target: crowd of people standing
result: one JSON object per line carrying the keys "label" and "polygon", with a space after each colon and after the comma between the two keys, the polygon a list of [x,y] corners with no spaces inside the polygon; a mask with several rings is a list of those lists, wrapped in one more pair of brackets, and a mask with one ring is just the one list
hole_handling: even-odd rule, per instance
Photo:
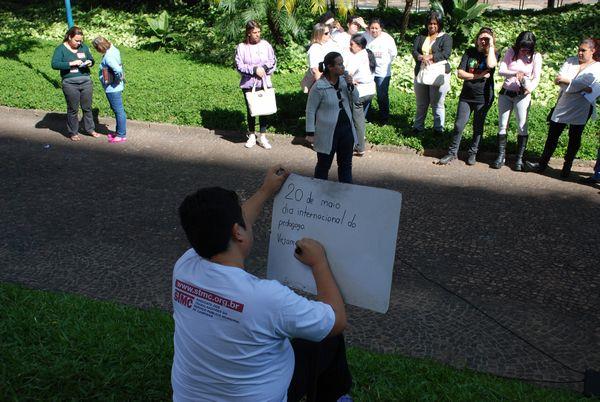
{"label": "crowd of people standing", "polygon": [[[517,150],[514,169],[543,172],[556,148],[561,134],[568,124],[569,140],[561,176],[568,177],[587,121],[596,117],[595,102],[600,84],[600,41],[589,37],[580,42],[577,56],[566,60],[554,82],[559,88],[558,101],[548,116],[549,130],[544,150],[538,163],[523,161],[529,137],[527,125],[532,93],[539,84],[543,61],[533,32],[523,30],[502,56],[496,45],[496,35],[491,27],[482,27],[456,67],[457,77],[463,81],[447,154],[436,162],[440,165],[446,165],[457,159],[463,132],[472,115],[473,134],[466,161],[467,165],[474,165],[482,138],[487,115],[497,96],[498,117],[498,156],[490,166],[497,170],[506,163],[507,128],[511,114],[515,116],[517,131]],[[333,159],[337,155],[339,181],[352,183],[352,157],[365,155],[366,119],[373,98],[377,99],[379,121],[385,124],[390,117],[389,88],[393,61],[398,53],[395,41],[384,29],[383,21],[375,17],[367,23],[359,16],[349,16],[345,28],[328,12],[314,25],[307,53],[307,69],[301,84],[302,91],[308,93],[306,107],[306,135],[318,155],[314,177],[327,178]],[[453,67],[450,62],[453,43],[452,37],[444,31],[444,22],[441,13],[432,11],[428,14],[423,32],[415,38],[412,54],[415,61],[413,85],[415,96],[415,113],[412,128],[415,136],[424,132],[427,113],[431,107],[434,133],[444,136],[446,123],[445,98],[450,89]],[[83,133],[97,138],[91,106],[93,87],[89,71],[96,61],[83,40],[83,30],[75,26],[68,30],[61,45],[56,48],[52,58],[52,67],[60,71],[67,108],[67,136],[74,141],[80,141],[78,110],[83,110]],[[273,88],[272,76],[276,69],[276,57],[273,47],[261,37],[261,27],[257,21],[249,21],[246,26],[244,41],[236,47],[235,66],[240,75],[240,85],[247,107],[248,137],[245,146],[250,149],[257,144],[266,149],[272,149],[266,135],[268,116],[251,112],[247,92]],[[119,50],[105,38],[97,37],[92,42],[93,47],[103,55],[98,77],[116,119],[116,130],[107,135],[110,143],[126,142],[126,115],[122,96],[125,82],[123,66]],[[494,75],[497,69],[504,82],[497,94],[494,88]]]}

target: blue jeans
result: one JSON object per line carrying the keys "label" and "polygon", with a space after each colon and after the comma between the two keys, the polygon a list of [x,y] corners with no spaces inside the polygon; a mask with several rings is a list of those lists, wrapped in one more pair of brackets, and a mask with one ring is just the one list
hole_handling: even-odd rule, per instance
{"label": "blue jeans", "polygon": [[389,92],[390,76],[385,77],[381,77],[375,76],[374,79],[376,84],[377,98],[379,109],[380,119],[385,122],[389,117]]}
{"label": "blue jeans", "polygon": [[114,113],[116,118],[116,132],[119,137],[126,137],[126,113],[124,109],[122,97],[122,91],[117,92],[107,92],[106,96],[110,105],[110,106]]}

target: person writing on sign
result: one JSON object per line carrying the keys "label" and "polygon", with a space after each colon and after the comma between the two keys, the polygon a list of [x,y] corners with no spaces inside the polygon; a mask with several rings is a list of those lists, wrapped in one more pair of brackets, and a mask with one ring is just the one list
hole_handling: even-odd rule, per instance
{"label": "person writing on sign", "polygon": [[123,104],[122,93],[124,89],[124,74],[123,67],[119,50],[104,37],[98,36],[91,43],[97,51],[103,55],[99,72],[99,79],[105,91],[108,102],[116,117],[116,130],[115,135],[108,133],[108,141],[111,143],[120,143],[126,141],[126,113]]}
{"label": "person writing on sign", "polygon": [[320,179],[327,180],[334,157],[337,153],[338,177],[339,182],[352,183],[352,161],[354,145],[357,141],[357,134],[353,123],[352,112],[353,103],[358,102],[358,92],[354,88],[351,75],[345,73],[342,55],[336,52],[330,52],[325,57],[319,68],[323,75],[313,86],[310,91],[306,107],[306,133],[308,141],[313,143],[317,156],[317,163],[315,168],[314,177]]}
{"label": "person writing on sign", "polygon": [[174,401],[284,401],[298,401],[308,393],[310,400],[334,401],[348,392],[352,382],[346,359],[343,332],[346,325],[346,315],[344,303],[330,268],[323,246],[317,241],[305,238],[296,242],[295,257],[310,268],[316,284],[318,301],[312,301],[298,295],[275,280],[262,280],[246,271],[245,260],[251,252],[253,243],[253,227],[266,201],[279,191],[288,174],[280,165],[269,169],[263,183],[256,193],[241,204],[236,193],[219,187],[203,188],[187,196],[179,207],[181,224],[192,247],[175,264],[172,281],[173,315],[175,323],[173,364],[171,378]]}
{"label": "person writing on sign", "polygon": [[[275,70],[276,63],[276,59],[274,51],[271,45],[266,41],[261,39],[261,27],[257,22],[252,20],[246,24],[246,28],[245,41],[237,46],[235,58],[237,71],[241,74],[240,87],[244,95],[244,99],[246,103],[247,111],[248,138],[245,147],[252,148],[257,142],[255,131],[256,119],[251,114],[249,105],[245,95],[247,92],[251,92],[254,87],[258,90],[265,86],[269,88],[272,87],[271,76]],[[258,140],[258,144],[267,150],[272,148],[266,136],[266,116],[258,116],[260,135]]]}
{"label": "person writing on sign", "polygon": [[74,26],[67,31],[61,44],[54,51],[51,63],[51,67],[56,70],[60,70],[62,81],[62,89],[67,105],[67,129],[69,137],[72,141],[80,141],[79,133],[79,121],[78,112],[80,105],[83,112],[84,133],[96,138],[100,136],[95,130],[92,108],[93,85],[90,76],[90,67],[94,65],[94,59],[88,46],[83,43],[83,32],[81,28]]}

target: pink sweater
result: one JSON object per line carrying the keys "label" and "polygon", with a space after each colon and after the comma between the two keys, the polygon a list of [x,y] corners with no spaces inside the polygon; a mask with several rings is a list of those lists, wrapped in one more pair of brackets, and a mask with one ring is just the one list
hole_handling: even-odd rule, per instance
{"label": "pink sweater", "polygon": [[503,59],[500,64],[499,71],[499,75],[505,78],[503,85],[504,89],[512,91],[519,91],[521,85],[515,75],[520,72],[524,74],[530,81],[528,85],[528,90],[532,93],[539,83],[542,65],[542,59],[541,54],[536,52],[533,56],[533,60],[529,64],[525,58],[517,58],[517,60],[513,60],[514,52],[512,47],[507,50]]}

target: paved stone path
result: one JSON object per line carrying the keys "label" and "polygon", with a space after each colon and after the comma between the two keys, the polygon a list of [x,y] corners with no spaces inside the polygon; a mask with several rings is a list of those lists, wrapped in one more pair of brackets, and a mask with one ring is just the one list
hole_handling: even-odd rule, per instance
{"label": "paved stone path", "polygon": [[[460,162],[444,167],[435,166],[432,158],[400,153],[370,152],[363,158],[355,158],[355,183],[393,189],[404,193],[390,310],[384,315],[350,307],[348,339],[351,344],[382,352],[432,358],[453,365],[508,376],[555,381],[575,381],[584,377],[576,371],[600,367],[600,253],[599,243],[600,189],[578,184],[576,178],[591,172],[591,166],[575,167],[575,179],[561,182],[555,169],[548,176],[512,172],[508,167],[495,171],[482,162],[471,168]],[[77,144],[63,137],[64,115],[0,107],[0,207],[0,281],[18,283],[35,288],[71,292],[148,308],[170,309],[170,279],[173,262],[188,247],[175,212],[184,195],[201,186],[218,185],[234,189],[247,197],[261,182],[266,166],[282,162],[300,174],[311,175],[316,156],[306,147],[292,144],[292,137],[276,136],[272,150],[243,148],[243,138],[197,128],[129,122],[129,141],[125,144],[108,144],[106,140],[85,137]],[[256,228],[255,254],[249,259],[249,272],[264,276],[271,210],[268,204]],[[430,281],[425,276],[466,299],[511,330],[575,370],[568,369],[517,338],[469,304]],[[581,390],[581,384],[566,384],[562,385]]]}

